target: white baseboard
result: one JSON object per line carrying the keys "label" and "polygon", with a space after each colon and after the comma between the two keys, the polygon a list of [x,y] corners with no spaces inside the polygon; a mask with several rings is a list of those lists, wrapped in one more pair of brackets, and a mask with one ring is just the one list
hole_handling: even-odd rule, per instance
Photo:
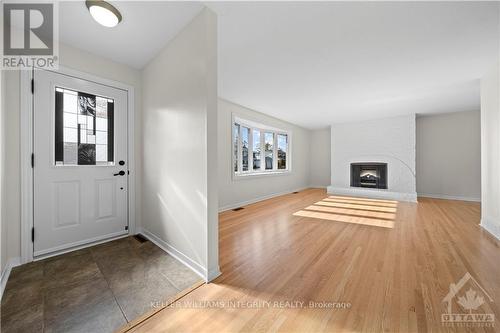
{"label": "white baseboard", "polygon": [[481,198],[475,197],[456,196],[446,195],[436,194],[418,193],[418,197],[423,197],[439,199],[451,200],[466,201],[477,202],[481,202]]}
{"label": "white baseboard", "polygon": [[0,292],[0,300],[2,299],[5,288],[12,269],[13,268],[17,266],[21,265],[21,258],[19,257],[17,258],[12,258],[9,260],[1,273]]}
{"label": "white baseboard", "polygon": [[297,189],[279,192],[263,196],[258,197],[248,200],[232,204],[226,205],[222,207],[219,207],[219,212],[221,212],[240,207],[248,205],[279,196],[292,193],[297,191],[301,191],[311,187],[302,187]]}
{"label": "white baseboard", "polygon": [[137,233],[141,234],[156,245],[189,268],[198,275],[206,282],[210,282],[212,280],[221,274],[219,268],[207,272],[207,269],[198,263],[193,260],[183,253],[174,247],[144,228],[137,228]]}
{"label": "white baseboard", "polygon": [[379,199],[387,199],[400,201],[417,202],[417,193],[390,192],[390,191],[378,189],[354,188],[343,188],[328,186],[327,189],[327,193],[332,194],[339,195],[356,196],[372,198]]}
{"label": "white baseboard", "polygon": [[497,239],[500,240],[500,221],[496,221],[491,218],[487,217],[482,217],[481,220],[480,226]]}

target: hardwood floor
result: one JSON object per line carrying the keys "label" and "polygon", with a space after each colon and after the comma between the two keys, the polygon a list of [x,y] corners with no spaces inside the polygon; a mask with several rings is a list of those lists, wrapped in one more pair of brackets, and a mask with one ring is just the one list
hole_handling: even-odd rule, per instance
{"label": "hardwood floor", "polygon": [[[249,205],[239,211],[229,211],[220,214],[220,260],[222,275],[212,283],[200,287],[131,329],[138,332],[236,332],[271,331],[294,332],[425,332],[448,331],[489,332],[500,331],[500,243],[479,227],[480,206],[476,203],[420,198],[418,204],[342,197],[329,197],[323,190],[311,189]],[[469,289],[475,290],[485,301],[478,309],[472,309],[470,313],[489,313],[494,315],[494,327],[444,327],[440,318],[447,310],[447,303],[442,301],[450,290],[450,283],[458,283],[467,271],[484,289],[485,295],[471,279],[456,295],[463,297]],[[457,302],[457,297],[452,302],[452,313],[468,313]],[[470,309],[481,302],[479,298],[465,297]],[[316,306],[334,306],[334,308],[312,308],[310,301]]]}

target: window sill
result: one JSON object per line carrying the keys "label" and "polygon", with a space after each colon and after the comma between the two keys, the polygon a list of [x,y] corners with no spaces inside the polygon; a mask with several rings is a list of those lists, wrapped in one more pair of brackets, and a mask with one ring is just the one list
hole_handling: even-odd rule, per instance
{"label": "window sill", "polygon": [[291,173],[291,170],[284,170],[282,171],[271,171],[252,173],[233,173],[233,180],[239,180],[252,178],[256,178],[272,176],[279,176],[286,175]]}

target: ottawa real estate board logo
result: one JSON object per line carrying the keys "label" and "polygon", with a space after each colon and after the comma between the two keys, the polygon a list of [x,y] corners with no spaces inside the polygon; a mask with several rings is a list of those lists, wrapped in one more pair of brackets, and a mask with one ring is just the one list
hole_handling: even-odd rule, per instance
{"label": "ottawa real estate board logo", "polygon": [[6,70],[29,69],[35,67],[49,69],[58,69],[58,38],[57,1],[49,2],[36,1],[32,2],[14,1],[2,1],[2,24],[3,32],[1,38],[2,56],[0,69]]}
{"label": "ottawa real estate board logo", "polygon": [[495,317],[491,309],[490,304],[494,302],[491,297],[470,273],[467,272],[457,283],[451,283],[449,287],[449,291],[443,300],[446,306],[446,311],[441,316],[442,325],[449,327],[493,327],[495,322]]}

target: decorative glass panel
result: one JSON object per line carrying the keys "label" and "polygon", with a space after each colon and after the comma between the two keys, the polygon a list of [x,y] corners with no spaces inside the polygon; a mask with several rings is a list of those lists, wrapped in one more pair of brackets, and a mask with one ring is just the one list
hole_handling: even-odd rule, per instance
{"label": "decorative glass panel", "polygon": [[234,157],[233,155],[234,163],[234,171],[237,172],[238,172],[238,147],[239,135],[240,125],[235,123],[233,127],[233,151]]}
{"label": "decorative glass panel", "polygon": [[96,155],[95,144],[89,144],[79,143],[78,146],[78,165],[95,165],[96,159]]}
{"label": "decorative glass panel", "polygon": [[[77,93],[72,91],[66,91],[63,96],[64,96],[64,106],[63,111],[65,112],[77,114],[77,108],[78,104],[77,99]],[[62,90],[57,92],[64,92],[64,89],[59,89]]]}
{"label": "decorative glass panel", "polygon": [[78,141],[77,133],[78,133],[77,129],[75,128],[71,128],[67,127],[65,128],[64,129],[64,142],[68,142],[77,143]]}
{"label": "decorative glass panel", "polygon": [[97,116],[96,123],[96,130],[99,131],[107,131],[107,119],[102,118],[98,117]]}
{"label": "decorative glass panel", "polygon": [[71,113],[65,112],[63,116],[64,118],[64,127],[67,128],[77,128],[77,117],[76,113]]}
{"label": "decorative glass panel", "polygon": [[288,145],[287,136],[286,134],[278,134],[277,137],[277,155],[278,169],[287,169],[286,160],[287,162],[287,149]]}
{"label": "decorative glass panel", "polygon": [[107,145],[103,145],[97,144],[96,147],[96,160],[99,162],[106,162],[107,160]]}
{"label": "decorative glass panel", "polygon": [[73,143],[65,142],[64,145],[64,159],[63,163],[65,164],[72,165],[76,165],[77,163],[78,147],[77,143]]}
{"label": "decorative glass panel", "polygon": [[256,170],[260,170],[261,160],[261,150],[260,131],[258,130],[253,130],[253,169]]}
{"label": "decorative glass panel", "polygon": [[266,132],[264,134],[265,143],[264,141],[265,157],[265,169],[268,170],[272,170],[273,168],[273,155],[274,137],[274,133]]}
{"label": "decorative glass panel", "polygon": [[106,165],[113,164],[114,158],[114,138],[113,134],[114,116],[114,101],[108,98],[61,88],[56,88],[55,93],[55,165]]}
{"label": "decorative glass panel", "polygon": [[248,171],[249,167],[249,137],[250,129],[246,127],[242,127],[241,130],[242,150],[242,171]]}
{"label": "decorative glass panel", "polygon": [[105,98],[100,97],[96,97],[96,102],[97,106],[96,107],[97,113],[97,117],[100,118],[107,118],[107,104],[108,100]]}
{"label": "decorative glass panel", "polygon": [[107,144],[107,133],[104,131],[95,131],[96,135],[96,143],[99,144]]}

